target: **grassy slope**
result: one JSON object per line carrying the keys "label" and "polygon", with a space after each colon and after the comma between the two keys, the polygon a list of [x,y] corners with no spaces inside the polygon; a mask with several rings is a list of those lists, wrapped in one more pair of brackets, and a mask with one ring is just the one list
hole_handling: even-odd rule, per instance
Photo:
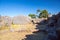
{"label": "grassy slope", "polygon": [[[11,28],[7,27],[2,27],[0,31],[0,40],[21,40],[26,37],[25,36],[25,35],[32,34],[32,30],[33,32],[35,30],[35,26],[32,24],[28,24],[24,25],[11,25],[11,26],[15,31],[14,32],[10,32],[9,29]],[[26,31],[22,32],[17,31],[16,33],[16,30],[20,30],[18,29],[26,29]],[[8,31],[5,31],[6,30]],[[28,31],[27,32],[27,30],[28,30]]]}

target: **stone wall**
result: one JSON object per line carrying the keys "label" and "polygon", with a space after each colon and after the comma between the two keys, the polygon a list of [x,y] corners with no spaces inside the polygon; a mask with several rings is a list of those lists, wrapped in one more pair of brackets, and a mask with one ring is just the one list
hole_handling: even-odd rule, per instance
{"label": "stone wall", "polygon": [[33,23],[39,23],[44,20],[47,20],[47,18],[37,18],[35,19],[31,19],[35,22]]}

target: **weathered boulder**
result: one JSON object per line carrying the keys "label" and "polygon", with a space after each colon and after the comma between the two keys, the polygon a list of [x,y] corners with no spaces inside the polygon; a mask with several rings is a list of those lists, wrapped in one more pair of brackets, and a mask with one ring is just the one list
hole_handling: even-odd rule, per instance
{"label": "weathered boulder", "polygon": [[3,16],[3,20],[6,26],[11,26],[12,22],[12,21],[11,17],[7,16]]}
{"label": "weathered boulder", "polygon": [[21,16],[17,16],[13,17],[13,22],[12,20],[13,24],[26,24],[31,23],[31,19],[29,17],[20,15]]}
{"label": "weathered boulder", "polygon": [[35,22],[33,23],[44,23],[41,21],[47,20],[47,18],[37,18],[35,19],[31,19]]}
{"label": "weathered boulder", "polygon": [[7,16],[1,16],[0,26],[2,27],[3,26],[10,26],[12,24],[12,20],[11,17]]}

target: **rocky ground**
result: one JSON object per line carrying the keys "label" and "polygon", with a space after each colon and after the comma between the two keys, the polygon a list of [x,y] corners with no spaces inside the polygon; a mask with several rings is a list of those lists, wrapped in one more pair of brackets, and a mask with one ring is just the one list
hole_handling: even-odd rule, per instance
{"label": "rocky ground", "polygon": [[[42,31],[34,31],[33,34],[26,35],[26,36],[25,40],[44,40],[45,39],[47,35]],[[42,30],[40,29],[44,30],[46,25],[39,25],[35,28],[40,30]]]}

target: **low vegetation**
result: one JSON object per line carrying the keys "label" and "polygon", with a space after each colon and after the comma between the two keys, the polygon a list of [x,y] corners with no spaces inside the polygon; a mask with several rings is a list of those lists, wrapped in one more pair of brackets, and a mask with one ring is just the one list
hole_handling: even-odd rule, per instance
{"label": "low vegetation", "polygon": [[[42,11],[40,9],[37,10],[37,14],[30,14],[28,16],[32,18],[48,18],[49,13],[48,12],[47,10],[42,10]],[[38,15],[37,15],[38,14]]]}

